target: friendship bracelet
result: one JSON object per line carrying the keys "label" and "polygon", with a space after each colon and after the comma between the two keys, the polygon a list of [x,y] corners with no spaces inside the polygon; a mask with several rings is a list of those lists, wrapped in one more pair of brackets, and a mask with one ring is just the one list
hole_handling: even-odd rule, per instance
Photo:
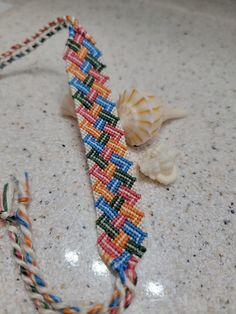
{"label": "friendship bracelet", "polygon": [[106,313],[111,314],[120,313],[129,306],[133,298],[135,285],[137,284],[136,266],[147,249],[143,245],[147,236],[141,225],[144,213],[135,206],[141,197],[133,188],[136,178],[131,175],[132,162],[126,158],[127,148],[124,137],[124,132],[120,124],[115,103],[109,97],[111,91],[105,84],[110,77],[101,73],[105,66],[100,60],[101,52],[95,45],[95,41],[79,23],[76,19],[68,16],[56,20],[41,29],[31,37],[16,45],[0,55],[0,69],[4,68],[15,61],[25,56],[37,48],[49,38],[63,29],[68,27],[69,31],[64,58],[69,79],[69,84],[74,102],[76,114],[85,148],[97,216],[96,224],[98,238],[97,242],[100,256],[111,272],[116,278],[114,291],[108,304],[97,304],[85,311],[76,306],[69,306],[50,290],[47,283],[39,270],[32,242],[32,224],[28,214],[30,199],[28,174],[26,172],[24,183],[13,176],[10,182],[4,185],[3,191],[0,201],[0,218],[6,222],[14,256],[19,268],[25,287],[37,310],[44,314],[56,313],[73,314],[77,313],[98,314]]}

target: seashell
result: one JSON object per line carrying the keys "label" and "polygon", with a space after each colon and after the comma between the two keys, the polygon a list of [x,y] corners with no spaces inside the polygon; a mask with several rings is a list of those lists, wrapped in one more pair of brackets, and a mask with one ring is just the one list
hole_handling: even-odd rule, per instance
{"label": "seashell", "polygon": [[177,153],[169,148],[165,144],[160,144],[153,149],[149,149],[142,157],[138,162],[139,168],[142,173],[147,176],[153,180],[157,181],[164,185],[168,185],[176,181],[177,177],[177,168],[175,164]]}
{"label": "seashell", "polygon": [[134,89],[129,90],[125,90],[120,96],[117,103],[117,108],[121,123],[124,130],[127,144],[134,146],[139,146],[143,144],[149,140],[157,133],[164,121],[171,119],[180,118],[186,116],[186,111],[181,109],[173,108],[165,108],[158,103],[155,96],[145,92],[141,92]]}
{"label": "seashell", "polygon": [[74,102],[70,91],[65,95],[60,106],[61,113],[63,116],[70,117],[76,119],[76,115],[74,107]]}
{"label": "seashell", "polygon": [[[120,96],[117,103],[117,108],[121,123],[124,130],[127,144],[134,146],[139,146],[145,143],[153,137],[158,132],[162,125],[166,120],[180,118],[186,116],[186,111],[181,109],[173,108],[166,108],[157,103],[156,97],[144,92],[140,92],[135,89],[127,91],[125,90]],[[62,115],[76,119],[76,114],[74,110],[74,103],[70,91],[63,99],[60,107]]]}

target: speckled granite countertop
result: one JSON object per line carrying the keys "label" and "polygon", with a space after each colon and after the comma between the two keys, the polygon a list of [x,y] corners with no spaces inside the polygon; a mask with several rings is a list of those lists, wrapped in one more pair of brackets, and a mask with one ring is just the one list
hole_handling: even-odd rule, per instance
{"label": "speckled granite countertop", "polygon": [[[146,214],[146,228],[149,232],[148,250],[138,268],[139,280],[136,299],[126,313],[130,314],[155,313],[161,314],[236,313],[236,251],[235,168],[236,54],[236,1],[186,1],[174,0],[144,1],[76,0],[32,1],[4,0],[13,7],[0,17],[0,51],[36,30],[54,17],[67,14],[78,16],[81,22],[96,39],[103,52],[111,77],[111,85],[116,100],[119,91],[131,86],[154,92],[162,103],[183,106],[189,110],[188,118],[168,124],[162,129],[160,135],[149,145],[154,145],[160,141],[167,142],[180,152],[178,161],[179,169],[178,181],[168,188],[157,185],[142,176],[138,176],[138,187],[143,196],[142,207]],[[59,113],[59,105],[67,89],[67,79],[61,57],[66,36],[65,32],[58,35],[28,57],[3,71],[0,75],[1,134],[0,138],[1,184],[7,180],[9,173],[22,172],[27,168],[32,178],[31,188],[33,197],[30,213],[34,223],[34,240],[41,267],[55,292],[72,304],[84,304],[104,301],[111,289],[111,278],[100,260],[96,248],[95,217],[82,146],[78,130],[72,122],[61,117]],[[1,228],[0,253],[0,314],[36,313],[24,289],[14,264],[5,230]],[[139,157],[140,151],[132,149],[131,157],[134,161]]]}

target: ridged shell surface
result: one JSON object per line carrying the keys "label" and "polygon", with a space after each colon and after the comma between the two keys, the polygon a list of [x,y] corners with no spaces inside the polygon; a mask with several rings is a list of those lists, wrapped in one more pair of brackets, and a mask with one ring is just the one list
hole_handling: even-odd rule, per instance
{"label": "ridged shell surface", "polygon": [[143,144],[153,137],[160,128],[163,121],[163,112],[162,108],[158,103],[155,96],[151,95],[147,93],[138,91],[135,88],[130,90],[126,90],[121,94],[117,103],[117,108],[121,123],[124,130],[127,143],[132,146],[139,146]]}

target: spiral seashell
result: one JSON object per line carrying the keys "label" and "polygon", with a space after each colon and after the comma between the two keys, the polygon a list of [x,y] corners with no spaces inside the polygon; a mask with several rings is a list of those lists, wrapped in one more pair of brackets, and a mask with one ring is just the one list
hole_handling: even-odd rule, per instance
{"label": "spiral seashell", "polygon": [[60,105],[61,114],[64,116],[76,119],[76,115],[74,106],[74,102],[70,90],[64,97]]}
{"label": "spiral seashell", "polygon": [[138,162],[139,167],[141,172],[153,180],[157,181],[164,185],[168,185],[176,181],[177,175],[177,168],[175,164],[177,153],[163,144],[159,144],[158,146],[153,149],[149,149],[142,157]]}
{"label": "spiral seashell", "polygon": [[[160,130],[161,126],[166,120],[184,117],[186,114],[185,110],[174,108],[166,108],[157,102],[156,97],[147,93],[138,91],[135,88],[130,90],[125,90],[119,97],[117,104],[117,108],[121,123],[124,130],[127,144],[134,146],[139,146],[145,143],[149,140]],[[61,113],[66,116],[76,119],[76,114],[74,108],[74,103],[70,91],[64,98],[61,104]]]}
{"label": "spiral seashell", "polygon": [[134,146],[139,146],[143,144],[149,140],[157,133],[161,126],[166,120],[184,117],[187,114],[184,110],[172,108],[165,108],[158,103],[155,96],[148,93],[137,91],[135,88],[130,90],[125,90],[120,96],[117,103],[117,108],[121,123],[124,130],[127,144]]}

